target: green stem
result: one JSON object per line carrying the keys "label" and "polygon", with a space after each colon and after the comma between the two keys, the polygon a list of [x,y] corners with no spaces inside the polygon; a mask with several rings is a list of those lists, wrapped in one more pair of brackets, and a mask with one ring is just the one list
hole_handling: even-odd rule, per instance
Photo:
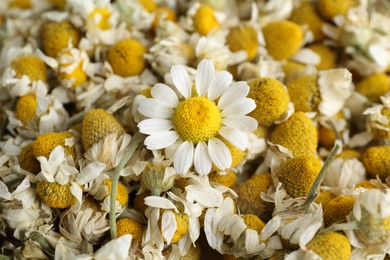
{"label": "green stem", "polygon": [[337,144],[336,144],[328,158],[326,160],[317,177],[310,190],[305,202],[303,210],[307,212],[311,204],[316,198],[316,194],[319,187],[322,182],[327,170],[327,169],[341,147]]}
{"label": "green stem", "polygon": [[115,239],[117,238],[116,229],[116,197],[118,182],[120,175],[120,173],[124,167],[135,151],[141,141],[143,140],[144,136],[139,132],[137,132],[132,138],[129,148],[123,156],[115,170],[114,174],[112,178],[112,182],[110,198],[110,212],[109,217],[110,225],[111,239]]}
{"label": "green stem", "polygon": [[30,238],[34,241],[38,243],[39,243],[43,250],[52,255],[56,254],[55,253],[55,250],[53,246],[40,234],[36,232],[32,234]]}

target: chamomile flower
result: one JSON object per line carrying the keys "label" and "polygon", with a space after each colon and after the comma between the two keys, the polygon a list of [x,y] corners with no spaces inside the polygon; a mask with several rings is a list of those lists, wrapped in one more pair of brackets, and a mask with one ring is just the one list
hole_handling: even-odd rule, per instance
{"label": "chamomile flower", "polygon": [[390,121],[389,122],[390,114],[390,97],[386,96],[382,96],[380,97],[382,104],[375,105],[367,109],[362,113],[369,116],[369,127],[370,125],[372,135],[376,138],[380,140],[388,140],[390,136],[390,127],[389,129]]}
{"label": "chamomile flower", "polygon": [[232,76],[226,72],[215,72],[214,66],[210,60],[204,60],[199,64],[195,80],[196,93],[192,93],[192,84],[188,74],[181,65],[172,66],[171,73],[174,84],[179,93],[179,97],[171,88],[163,84],[156,84],[152,89],[151,94],[153,98],[144,99],[140,101],[138,111],[150,119],[146,119],[137,124],[141,132],[149,135],[145,140],[145,144],[149,150],[167,149],[174,144],[179,145],[173,157],[174,167],[178,173],[185,173],[194,165],[196,170],[201,174],[208,174],[211,169],[212,163],[218,168],[223,170],[231,166],[232,157],[227,146],[217,136],[218,134],[240,150],[244,150],[249,146],[246,132],[255,130],[257,126],[255,120],[245,115],[255,108],[254,100],[245,97],[249,91],[249,86],[243,82],[232,83]]}

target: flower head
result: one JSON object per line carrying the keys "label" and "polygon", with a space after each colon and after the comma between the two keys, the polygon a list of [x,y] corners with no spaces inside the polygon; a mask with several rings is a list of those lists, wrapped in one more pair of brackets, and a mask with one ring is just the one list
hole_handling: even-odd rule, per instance
{"label": "flower head", "polygon": [[243,24],[231,29],[231,30],[227,38],[227,42],[231,51],[235,52],[243,50],[247,53],[247,60],[252,60],[256,56],[258,48],[258,35],[256,29],[252,26],[248,24]]}
{"label": "flower head", "polygon": [[39,181],[38,180],[36,188],[36,192],[39,197],[44,203],[53,208],[62,209],[70,207],[78,201],[71,192],[71,184],[69,183],[65,185],[61,185],[55,182]]}
{"label": "flower head", "polygon": [[355,199],[349,196],[342,195],[335,198],[330,201],[325,205],[323,206],[324,214],[324,220],[325,226],[329,226],[333,224],[334,223],[342,223],[347,221],[346,217],[351,211],[354,205]]}
{"label": "flower head", "polygon": [[389,175],[390,177],[390,170],[388,167],[389,159],[388,155],[390,151],[390,147],[388,146],[374,146],[369,148],[363,153],[362,160],[365,167],[369,175],[374,179],[377,175],[378,176],[383,180],[385,180]]}
{"label": "flower head", "polygon": [[32,94],[28,94],[23,96],[19,98],[16,104],[15,111],[15,117],[22,122],[23,125],[27,125],[36,118],[36,112],[38,105],[38,101],[35,95]]}
{"label": "flower head", "polygon": [[351,246],[349,242],[347,237],[342,234],[335,232],[328,232],[330,233],[320,234],[316,235],[307,245],[307,249],[314,251],[318,255],[324,259],[334,259],[347,260],[351,258]]}
{"label": "flower head", "polygon": [[138,244],[142,242],[143,233],[145,229],[145,227],[141,224],[130,218],[122,218],[116,222],[117,229],[117,233],[118,237],[128,234],[132,235],[132,239],[138,241]]}
{"label": "flower head", "polygon": [[42,80],[40,81],[46,82],[47,78],[47,70],[46,66],[43,61],[36,56],[30,55],[28,56],[22,56],[17,58],[13,60],[11,65],[13,69],[14,69],[16,73],[16,77],[20,78],[24,75],[28,76],[29,77],[31,81]]}
{"label": "flower head", "polygon": [[206,36],[210,31],[219,27],[219,22],[215,16],[214,10],[212,7],[205,5],[201,5],[197,10],[195,15],[194,18],[194,23],[195,31],[204,36]]}
{"label": "flower head", "polygon": [[325,21],[323,20],[319,14],[315,5],[313,2],[303,2],[299,7],[295,8],[292,13],[290,19],[292,21],[300,25],[307,25],[314,36],[314,39],[318,41],[323,39],[325,36],[323,32],[322,31],[322,25],[323,25]]}
{"label": "flower head", "polygon": [[58,146],[63,146],[67,155],[71,155],[74,159],[75,157],[75,147],[73,146],[69,146],[65,145],[66,141],[66,139],[74,137],[71,133],[67,132],[51,132],[39,136],[37,137],[32,146],[33,150],[33,153],[36,158],[40,156],[45,156],[43,157],[49,158],[51,152]]}
{"label": "flower head", "polygon": [[25,147],[22,150],[19,156],[19,160],[20,166],[21,168],[34,174],[38,174],[40,171],[40,166],[39,162],[34,155],[33,152],[32,144],[30,144]]}
{"label": "flower head", "polygon": [[373,74],[368,76],[364,78],[358,83],[356,87],[356,91],[368,98],[369,100],[373,102],[380,103],[380,96],[382,96],[386,94],[386,93],[390,91],[390,79],[387,74],[383,73],[375,73]]}
{"label": "flower head", "polygon": [[316,66],[318,70],[324,70],[331,69],[336,67],[336,60],[337,56],[335,52],[329,47],[323,44],[313,44],[308,46],[308,49],[312,50],[315,53],[320,57],[320,62]]}
{"label": "flower head", "polygon": [[256,130],[257,124],[254,119],[245,115],[255,108],[254,100],[245,97],[249,91],[249,86],[244,82],[237,82],[232,84],[232,76],[224,71],[216,73],[212,61],[204,60],[199,64],[195,79],[195,91],[192,90],[192,84],[188,74],[181,65],[176,65],[171,68],[171,73],[174,85],[179,93],[179,97],[173,89],[163,84],[156,84],[151,91],[152,98],[147,98],[140,101],[138,111],[143,115],[150,118],[142,121],[138,124],[141,133],[150,135],[145,139],[145,144],[149,150],[167,149],[176,143],[178,147],[173,156],[174,166],[178,173],[186,173],[194,163],[196,171],[202,174],[208,174],[211,169],[212,163],[219,169],[224,170],[232,165],[232,155],[226,145],[218,136],[219,135],[239,149],[244,151],[248,146],[248,137],[246,132]]}
{"label": "flower head", "polygon": [[359,1],[355,0],[346,0],[341,2],[330,0],[320,0],[318,4],[318,9],[321,15],[326,18],[330,20],[335,16],[340,15],[345,15],[350,8],[356,5]]}

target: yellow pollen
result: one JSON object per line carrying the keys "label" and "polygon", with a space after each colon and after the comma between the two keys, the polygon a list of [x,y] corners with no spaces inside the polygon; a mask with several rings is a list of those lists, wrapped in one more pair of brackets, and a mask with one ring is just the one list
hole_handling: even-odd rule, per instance
{"label": "yellow pollen", "polygon": [[108,20],[110,19],[111,13],[110,11],[104,8],[97,8],[92,12],[90,13],[88,17],[94,24],[96,26],[100,29],[102,30],[106,30],[110,28],[111,26]]}
{"label": "yellow pollen", "polygon": [[25,75],[29,77],[31,81],[35,81],[40,80],[44,82],[46,82],[47,78],[47,68],[45,64],[42,60],[35,56],[22,56],[24,57],[15,58],[17,59],[13,60],[11,65],[14,70],[15,70],[16,76],[16,77],[20,78]]}
{"label": "yellow pollen", "polygon": [[33,6],[32,5],[31,0],[11,0],[9,3],[9,7],[12,8],[29,9]]}
{"label": "yellow pollen", "polygon": [[192,142],[197,143],[201,141],[205,141],[211,138],[216,136],[221,125],[222,120],[220,111],[215,104],[211,101],[204,97],[193,97],[181,102],[176,109],[173,119],[173,122],[176,130],[181,138],[181,139]]}
{"label": "yellow pollen", "polygon": [[142,238],[144,230],[145,229],[143,225],[129,218],[125,218],[121,219],[116,222],[117,228],[117,233],[118,237],[128,234],[131,234],[133,239],[140,243],[142,242]]}
{"label": "yellow pollen", "polygon": [[16,104],[15,113],[15,117],[22,122],[23,125],[26,125],[33,121],[36,116],[36,110],[38,106],[38,102],[36,96],[32,94],[31,94],[20,97]]}
{"label": "yellow pollen", "polygon": [[194,17],[194,26],[196,31],[200,34],[204,36],[206,36],[212,29],[217,28],[219,27],[219,23],[214,14],[214,9],[209,6],[205,5],[201,5],[203,6],[200,6],[196,13]]}
{"label": "yellow pollen", "polygon": [[53,183],[44,181],[37,181],[36,192],[39,197],[44,203],[53,208],[62,209],[71,207],[78,200],[73,195],[70,190],[70,185],[69,183],[65,185],[60,185],[54,182]]}

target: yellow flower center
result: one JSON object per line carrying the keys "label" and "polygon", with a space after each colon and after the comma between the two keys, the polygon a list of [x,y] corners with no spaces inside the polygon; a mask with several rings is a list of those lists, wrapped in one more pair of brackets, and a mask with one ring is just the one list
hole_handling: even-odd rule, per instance
{"label": "yellow flower center", "polygon": [[15,113],[15,117],[21,121],[24,125],[26,125],[33,121],[36,116],[36,110],[38,105],[38,101],[35,95],[31,94],[20,97],[16,104]]}
{"label": "yellow flower center", "polygon": [[214,14],[214,9],[206,5],[202,5],[197,11],[194,17],[194,26],[196,31],[200,34],[204,36],[208,34],[212,29],[217,28],[219,27],[219,23]]}
{"label": "yellow flower center", "polygon": [[45,64],[42,60],[35,56],[24,56],[22,57],[16,58],[16,59],[12,61],[12,65],[11,65],[14,70],[16,74],[16,77],[20,78],[25,75],[29,77],[31,81],[42,80],[40,81],[46,82],[47,76],[47,68]]}
{"label": "yellow flower center", "polygon": [[26,9],[30,9],[32,6],[31,0],[13,0],[9,2],[9,7],[14,8]]}
{"label": "yellow flower center", "polygon": [[97,8],[92,12],[90,13],[88,17],[94,24],[96,26],[102,30],[106,30],[110,28],[111,26],[108,20],[110,19],[111,13],[110,11],[104,8]]}
{"label": "yellow flower center", "polygon": [[201,141],[205,141],[215,136],[216,136],[221,125],[221,114],[219,110],[215,104],[211,101],[204,97],[193,97],[180,103],[177,108],[174,116],[173,120],[176,130],[180,136],[183,140],[190,141],[196,143]]}

